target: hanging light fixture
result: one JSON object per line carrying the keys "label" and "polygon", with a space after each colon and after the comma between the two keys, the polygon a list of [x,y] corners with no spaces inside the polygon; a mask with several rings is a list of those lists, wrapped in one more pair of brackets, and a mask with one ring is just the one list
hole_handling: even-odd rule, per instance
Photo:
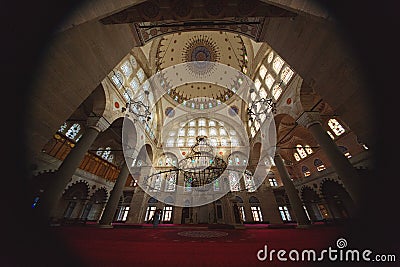
{"label": "hanging light fixture", "polygon": [[[151,120],[150,102],[150,95],[149,88],[144,88],[144,83],[140,88],[144,89],[137,92],[134,96],[128,93],[124,95],[125,100],[127,101],[126,106],[122,108],[123,113],[127,110],[134,114],[139,120],[143,122]],[[119,84],[124,90],[124,92],[129,92],[125,86],[123,80],[122,82],[120,78],[113,69],[113,76],[117,79]]]}
{"label": "hanging light fixture", "polygon": [[[249,120],[251,121],[256,120],[261,123],[262,122],[261,115],[264,114],[267,119],[271,113],[274,114],[276,113],[276,103],[269,97],[264,97],[257,99],[253,100],[249,103],[249,107],[247,108],[247,112],[249,116]],[[255,90],[256,89],[252,88],[249,90],[250,94],[255,93]]]}

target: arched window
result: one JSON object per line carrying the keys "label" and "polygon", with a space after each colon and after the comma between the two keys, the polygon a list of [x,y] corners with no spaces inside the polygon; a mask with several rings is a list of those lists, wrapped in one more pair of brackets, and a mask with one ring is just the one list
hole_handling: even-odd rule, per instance
{"label": "arched window", "polygon": [[298,153],[296,152],[293,154],[296,161],[300,161],[301,159]]}
{"label": "arched window", "polygon": [[275,81],[275,80],[271,74],[267,74],[265,81],[265,83],[269,90],[270,89],[271,89],[272,86]]}
{"label": "arched window", "polygon": [[298,144],[297,146],[296,144],[296,149],[300,157],[303,158],[307,157],[307,154],[305,150],[302,146],[303,145]]}
{"label": "arched window", "polygon": [[162,180],[161,175],[162,174],[155,174],[157,175],[153,176],[153,185],[151,191],[160,191],[161,187]]}
{"label": "arched window", "polygon": [[282,92],[282,88],[278,85],[280,84],[278,84],[274,85],[274,86],[271,93],[273,96],[275,100],[278,100]]}
{"label": "arched window", "polygon": [[217,134],[217,132],[215,128],[210,128],[209,131],[210,136],[216,136]]}
{"label": "arched window", "polygon": [[129,61],[127,60],[120,66],[122,67],[120,67],[122,71],[125,76],[125,77],[129,77],[132,73],[132,67]]}
{"label": "arched window", "polygon": [[142,68],[140,68],[137,72],[136,76],[137,76],[140,82],[143,82],[145,78],[145,74]]}
{"label": "arched window", "polygon": [[232,136],[231,141],[231,146],[239,146],[239,140],[238,142],[237,138],[233,138]]}
{"label": "arched window", "polygon": [[68,130],[66,134],[67,137],[73,140],[77,137],[77,135],[81,129],[81,128],[80,124],[76,123],[72,125]]}
{"label": "arched window", "polygon": [[325,170],[326,168],[322,161],[323,160],[321,160],[317,158],[317,159],[314,160],[314,165],[317,169],[317,171],[320,171],[318,172]]}
{"label": "arched window", "polygon": [[294,73],[288,66],[285,66],[283,70],[282,69],[281,78],[283,82],[283,83],[287,84],[290,80],[292,77]]}
{"label": "arched window", "polygon": [[196,143],[195,139],[193,138],[189,138],[187,141],[187,146],[191,147],[192,146]]}
{"label": "arched window", "polygon": [[233,191],[239,191],[241,189],[240,186],[239,177],[237,172],[231,171],[230,170],[228,178],[229,176],[230,190]]}
{"label": "arched window", "polygon": [[58,131],[58,132],[63,133],[65,132],[63,131],[65,131],[67,127],[67,123],[65,122],[64,121],[63,125],[61,125]]}
{"label": "arched window", "polygon": [[220,189],[220,178],[219,178],[213,181],[214,192],[215,191],[220,191],[221,187]]}
{"label": "arched window", "polygon": [[193,128],[189,128],[188,131],[188,136],[195,136],[195,129]]}
{"label": "arched window", "polygon": [[166,147],[173,147],[174,145],[174,138],[168,138],[167,140]]}
{"label": "arched window", "polygon": [[130,56],[130,62],[133,68],[136,69],[137,67],[137,62],[135,58],[131,55]]}
{"label": "arched window", "polygon": [[340,150],[344,155],[345,156],[348,158],[351,158],[352,157],[349,151],[348,152],[348,148],[344,146],[338,146],[338,147]]}
{"label": "arched window", "polygon": [[253,221],[263,221],[263,217],[262,214],[259,200],[256,197],[252,196],[249,199],[250,207],[251,205],[251,210],[253,218]]}
{"label": "arched window", "polygon": [[305,177],[307,177],[311,175],[311,173],[308,168],[309,167],[303,166],[302,167],[302,172]]}
{"label": "arched window", "polygon": [[344,127],[335,119],[333,118],[328,120],[328,125],[332,130],[335,134],[337,136],[339,136],[345,132],[345,131]]}
{"label": "arched window", "polygon": [[111,78],[116,87],[119,89],[123,86],[124,81],[124,77],[122,73],[119,71],[117,71]]}
{"label": "arched window", "polygon": [[259,71],[259,73],[262,79],[264,79],[267,73],[267,67],[266,69],[265,65],[261,65]]}
{"label": "arched window", "polygon": [[103,152],[101,156],[103,159],[107,160],[111,153],[111,147],[106,147],[106,148]]}
{"label": "arched window", "polygon": [[253,176],[250,172],[246,171],[244,174],[245,187],[248,192],[254,192],[256,190]]}
{"label": "arched window", "polygon": [[308,145],[305,145],[305,149],[307,153],[308,154],[312,154],[313,152],[312,148]]}
{"label": "arched window", "polygon": [[139,81],[135,76],[130,82],[129,84],[131,88],[134,92],[137,92],[140,86],[140,82]]}
{"label": "arched window", "polygon": [[256,78],[254,82],[255,88],[256,86],[257,92],[259,90],[262,84],[260,80],[257,78]]}
{"label": "arched window", "polygon": [[178,138],[177,142],[177,146],[179,147],[183,147],[184,145],[184,141],[186,141],[182,138]]}
{"label": "arched window", "polygon": [[175,172],[169,172],[171,173],[167,173],[166,182],[165,191],[170,192],[175,191],[176,185],[176,179],[177,173]]}
{"label": "arched window", "polygon": [[279,73],[284,63],[284,61],[279,57],[277,55],[273,61],[272,66],[273,69],[276,73],[277,74]]}

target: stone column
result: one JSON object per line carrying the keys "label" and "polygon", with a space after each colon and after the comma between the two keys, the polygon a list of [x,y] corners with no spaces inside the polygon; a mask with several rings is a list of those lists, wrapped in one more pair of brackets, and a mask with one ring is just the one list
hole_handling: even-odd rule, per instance
{"label": "stone column", "polygon": [[285,166],[282,158],[278,152],[278,148],[274,157],[275,164],[277,168],[279,173],[286,192],[288,196],[290,203],[292,209],[295,214],[298,225],[298,227],[303,227],[311,224],[307,216],[303,207],[302,202],[293,183]]}
{"label": "stone column", "polygon": [[124,162],[118,177],[110,194],[110,196],[106,204],[104,211],[100,220],[99,223],[102,226],[111,226],[112,221],[115,213],[117,209],[120,198],[123,193],[123,190],[129,175],[129,170],[125,162]]}
{"label": "stone column", "polygon": [[320,114],[317,112],[305,112],[297,119],[297,123],[309,129],[313,136],[320,146],[328,158],[334,169],[339,176],[348,192],[356,205],[358,204],[359,196],[359,176],[354,168],[348,159],[339,149],[335,142],[331,139],[327,133],[323,128],[320,121]]}
{"label": "stone column", "polygon": [[86,131],[74,148],[70,152],[59,167],[55,175],[55,176],[49,184],[40,200],[40,209],[45,218],[51,218],[65,188],[68,184],[76,170],[78,168],[86,153],[100,132],[108,128],[109,124],[102,116],[101,119],[90,117],[87,122],[88,127],[87,127]]}

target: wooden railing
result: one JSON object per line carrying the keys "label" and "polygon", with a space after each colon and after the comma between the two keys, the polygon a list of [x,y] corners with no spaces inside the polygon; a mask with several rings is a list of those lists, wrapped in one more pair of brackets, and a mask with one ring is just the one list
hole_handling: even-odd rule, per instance
{"label": "wooden railing", "polygon": [[[87,152],[84,158],[79,165],[79,169],[83,170],[110,181],[115,181],[119,174],[120,170],[113,164],[91,152]],[[53,138],[43,147],[42,152],[46,153],[51,156],[63,161],[76,144],[75,142],[64,136],[58,133],[53,136]],[[125,186],[130,186],[131,182],[133,179],[131,175],[129,175]]]}

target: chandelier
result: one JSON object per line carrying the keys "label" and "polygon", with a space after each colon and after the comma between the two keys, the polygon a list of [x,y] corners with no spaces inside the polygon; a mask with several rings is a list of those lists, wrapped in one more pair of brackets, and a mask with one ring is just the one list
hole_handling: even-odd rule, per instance
{"label": "chandelier", "polygon": [[[265,118],[268,118],[271,111],[274,115],[276,112],[276,104],[277,103],[273,102],[272,98],[260,98],[250,102],[247,112],[250,118],[248,119],[251,121],[256,120],[261,123],[262,119],[260,117],[264,115]],[[251,94],[255,92],[255,91],[254,87],[249,90],[250,94]]]}
{"label": "chandelier", "polygon": [[209,190],[212,186],[213,182],[220,177],[227,167],[227,163],[220,157],[214,154],[214,149],[209,143],[207,136],[197,136],[196,139],[196,143],[192,146],[190,151],[187,156],[178,163],[179,169],[183,172],[185,184],[190,184],[193,189],[200,191],[205,191]]}

